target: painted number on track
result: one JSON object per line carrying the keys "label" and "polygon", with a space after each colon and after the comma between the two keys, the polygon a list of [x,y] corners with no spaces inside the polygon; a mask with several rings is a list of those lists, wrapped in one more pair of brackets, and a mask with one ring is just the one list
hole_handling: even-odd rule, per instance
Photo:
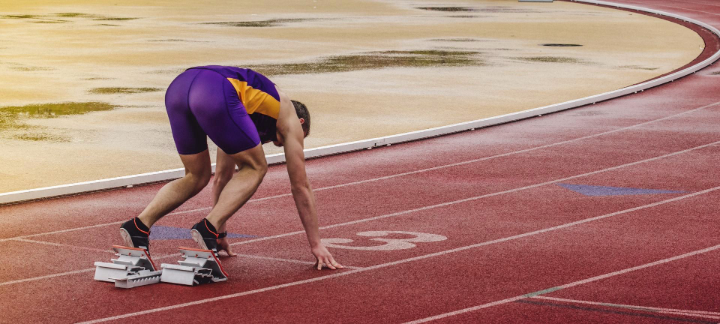
{"label": "painted number on track", "polygon": [[[355,241],[351,239],[339,238],[332,238],[322,239],[323,244],[327,247],[346,249],[372,251],[386,251],[408,249],[416,247],[415,243],[446,241],[447,237],[440,235],[415,232],[397,231],[367,231],[358,233],[355,235],[366,237],[375,237],[368,240],[373,241],[384,242],[384,245],[363,246],[349,245],[344,245]],[[383,238],[390,235],[395,236],[414,236],[409,238]],[[398,235],[391,235],[393,234],[400,234]]]}

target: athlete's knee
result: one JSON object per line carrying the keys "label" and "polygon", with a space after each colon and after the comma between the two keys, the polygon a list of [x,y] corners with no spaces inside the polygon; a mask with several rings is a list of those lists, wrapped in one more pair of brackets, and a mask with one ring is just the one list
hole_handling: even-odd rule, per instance
{"label": "athlete's knee", "polygon": [[196,194],[200,191],[207,186],[211,178],[211,170],[203,170],[203,171],[192,173],[187,172],[186,176],[191,182],[193,184],[194,194]]}
{"label": "athlete's knee", "polygon": [[267,173],[268,169],[268,165],[266,160],[264,158],[260,160],[253,166],[253,168],[260,179],[261,181]]}
{"label": "athlete's knee", "polygon": [[219,187],[217,186],[223,187],[232,179],[234,171],[234,168],[226,170],[220,170],[216,169],[216,173],[214,178],[213,179],[213,185],[217,187]]}

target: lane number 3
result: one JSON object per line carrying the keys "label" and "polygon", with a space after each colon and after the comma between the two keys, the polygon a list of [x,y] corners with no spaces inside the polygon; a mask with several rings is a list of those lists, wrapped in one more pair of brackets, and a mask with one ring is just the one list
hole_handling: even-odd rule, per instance
{"label": "lane number 3", "polygon": [[[413,243],[437,242],[446,240],[447,237],[440,235],[415,232],[397,231],[367,231],[358,233],[355,235],[366,237],[375,237],[368,240],[373,241],[384,242],[384,245],[360,246],[345,244],[355,242],[351,239],[339,238],[328,238],[320,240],[327,247],[356,250],[375,251],[385,251],[409,249],[417,246]],[[409,238],[384,238],[388,236],[400,237],[407,236],[413,236]]]}

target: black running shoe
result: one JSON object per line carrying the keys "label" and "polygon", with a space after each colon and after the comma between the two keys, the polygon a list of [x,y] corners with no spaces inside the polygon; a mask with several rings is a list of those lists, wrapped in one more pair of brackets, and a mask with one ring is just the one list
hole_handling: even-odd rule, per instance
{"label": "black running shoe", "polygon": [[207,219],[203,219],[198,223],[194,225],[191,229],[191,235],[193,239],[202,249],[209,250],[213,251],[217,256],[217,240],[219,236],[215,228]]}
{"label": "black running shoe", "polygon": [[134,218],[122,224],[120,230],[120,234],[123,240],[125,245],[129,247],[142,248],[149,252],[149,236],[150,232],[147,228],[138,218]]}

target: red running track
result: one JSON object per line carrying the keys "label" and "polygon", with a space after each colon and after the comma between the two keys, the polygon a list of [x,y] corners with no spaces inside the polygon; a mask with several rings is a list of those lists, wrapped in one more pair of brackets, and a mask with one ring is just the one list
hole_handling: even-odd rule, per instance
{"label": "red running track", "polygon": [[[324,239],[352,239],[330,249],[349,268],[339,271],[313,270],[311,256],[289,192],[284,166],[273,166],[255,197],[231,220],[230,231],[248,236],[231,240],[239,257],[222,259],[230,281],[192,287],[159,284],[125,291],[92,279],[94,261],[110,261],[109,245],[119,243],[117,226],[140,212],[162,184],[0,207],[0,322],[60,323],[85,321],[246,322],[419,322],[546,323],[569,322],[597,323],[720,322],[720,172],[717,167],[720,151],[720,67],[714,65],[694,75],[642,93],[578,109],[456,135],[308,161],[308,172],[315,188]],[[175,263],[177,246],[194,244],[190,239],[173,239],[173,228],[187,228],[207,213],[210,199],[208,189],[156,224],[166,229],[164,240],[153,240],[152,249],[156,263]],[[621,1],[678,13],[720,27],[720,5],[709,0],[673,1]],[[375,240],[384,233],[393,242],[418,236],[429,239],[403,247]],[[715,37],[705,37],[708,50],[716,50],[720,44]]]}

